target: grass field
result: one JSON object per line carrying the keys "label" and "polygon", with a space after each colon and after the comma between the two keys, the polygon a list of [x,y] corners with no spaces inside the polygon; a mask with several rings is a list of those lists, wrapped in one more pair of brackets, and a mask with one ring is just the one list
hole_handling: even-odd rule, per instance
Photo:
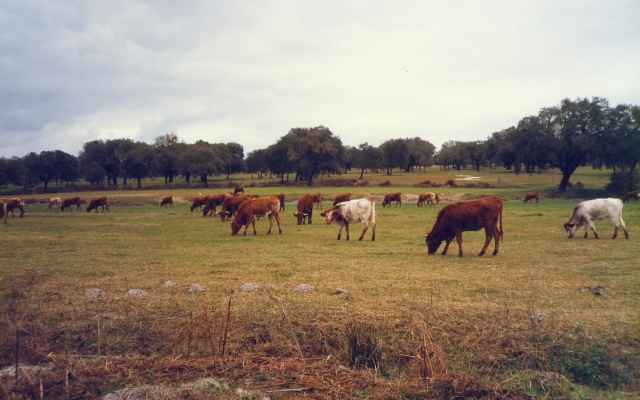
{"label": "grass field", "polygon": [[[0,228],[1,360],[5,367],[15,362],[17,336],[20,362],[34,364],[54,361],[54,368],[40,374],[44,394],[53,397],[95,397],[121,388],[150,383],[172,385],[209,376],[223,378],[230,386],[269,392],[271,398],[299,397],[318,398],[546,398],[634,398],[639,395],[640,339],[640,204],[626,203],[622,214],[631,238],[610,240],[614,230],[609,220],[595,222],[601,239],[567,238],[562,226],[579,200],[553,191],[559,180],[558,174],[521,175],[497,170],[472,174],[493,187],[445,187],[421,189],[415,185],[427,179],[438,183],[462,173],[456,171],[366,176],[370,184],[364,187],[248,187],[251,180],[242,181],[250,194],[286,193],[286,211],[282,213],[283,233],[266,235],[268,219],[257,221],[258,235],[231,236],[229,224],[189,210],[188,200],[199,193],[214,194],[221,189],[125,190],[106,192],[111,204],[111,213],[63,212],[46,208],[43,195],[27,195],[27,217],[10,219]],[[427,256],[423,235],[432,227],[437,211],[449,201],[498,194],[505,200],[503,219],[504,241],[497,256],[476,257],[484,242],[484,231],[463,234],[465,257],[458,257],[455,241],[446,256]],[[334,194],[351,191],[353,199],[366,195],[376,197],[377,231],[374,243],[369,232],[361,243],[356,240],[362,227],[352,226],[351,241],[336,241],[337,227],[326,225],[316,210],[312,225],[297,226],[293,214],[298,196],[308,192],[323,192],[327,209]],[[398,191],[410,200],[426,190],[441,193],[445,200],[436,207],[417,208],[414,201],[405,201],[401,207],[381,208],[383,194]],[[38,381],[24,373],[18,379],[0,378],[6,397],[28,396],[40,390]],[[608,181],[605,173],[582,168],[573,180],[586,185],[579,193],[596,193]],[[540,189],[544,194],[539,204],[522,204],[522,194],[528,189]],[[168,193],[177,200],[174,208],[160,208],[156,202]],[[230,390],[212,389],[194,396],[230,396]],[[257,283],[262,288],[252,293],[239,290],[244,283]],[[86,289],[99,288],[106,293],[98,298],[85,297]],[[300,293],[294,290],[300,283],[314,286],[312,293]],[[149,292],[145,297],[125,296],[131,288]],[[186,292],[192,282],[206,288],[202,293]],[[81,193],[85,200],[98,193]],[[331,294],[339,287],[348,293]],[[65,381],[66,370],[75,378]],[[162,286],[169,279],[177,286]],[[389,179],[391,187],[378,186]]]}

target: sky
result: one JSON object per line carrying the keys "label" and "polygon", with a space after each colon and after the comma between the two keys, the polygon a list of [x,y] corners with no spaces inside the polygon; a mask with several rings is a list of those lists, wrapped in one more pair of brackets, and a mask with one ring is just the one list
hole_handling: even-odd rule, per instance
{"label": "sky", "polygon": [[124,138],[153,143],[157,137],[174,131],[183,142],[240,143],[246,152],[268,147],[295,127],[326,126],[348,146],[366,143],[376,146],[389,139],[421,137],[439,147],[448,140],[466,141],[483,140],[545,107],[557,106],[562,99],[605,97],[611,105],[640,103],[640,1],[620,1],[490,1],[377,1],[200,0],[170,1],[25,1],[0,1],[0,157],[22,157],[31,151],[60,150],[77,155],[86,141]]}

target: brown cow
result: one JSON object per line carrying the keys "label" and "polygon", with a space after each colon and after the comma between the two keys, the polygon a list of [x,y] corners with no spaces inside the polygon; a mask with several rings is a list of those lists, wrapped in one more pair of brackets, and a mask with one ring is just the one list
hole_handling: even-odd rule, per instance
{"label": "brown cow", "polygon": [[223,193],[209,196],[203,208],[203,216],[207,216],[211,211],[211,215],[216,214],[217,206],[223,205],[222,204],[226,198],[232,197],[232,193],[228,192],[227,193]]}
{"label": "brown cow", "polygon": [[71,207],[72,205],[76,205],[76,211],[81,209],[81,202],[80,197],[74,197],[72,198],[67,198],[63,200],[61,205],[60,207],[60,211],[64,211],[66,207],[67,208],[71,211]]}
{"label": "brown cow", "polygon": [[285,211],[285,195],[283,194],[276,194],[272,195],[269,196],[273,196],[278,197],[278,198],[280,201],[280,210],[278,211]]}
{"label": "brown cow", "polygon": [[226,219],[231,217],[235,215],[238,209],[243,202],[252,199],[259,197],[255,195],[243,195],[241,196],[233,196],[226,198],[223,202],[221,206],[221,210],[217,214],[221,217],[221,222],[225,222]]}
{"label": "brown cow", "polygon": [[395,201],[396,205],[396,207],[400,206],[401,208],[402,201],[400,192],[397,193],[387,194],[384,198],[382,205],[384,209],[388,204],[389,208],[391,203]]}
{"label": "brown cow", "polygon": [[245,228],[243,234],[245,236],[250,223],[253,227],[254,233],[255,236],[257,233],[255,223],[256,217],[261,216],[268,215],[270,224],[267,234],[271,234],[271,229],[273,225],[273,218],[277,222],[280,234],[282,233],[281,222],[279,214],[280,202],[278,198],[274,196],[268,196],[270,197],[259,198],[245,201],[240,206],[236,214],[236,217],[231,224],[232,235],[236,235],[244,224]]}
{"label": "brown cow", "polygon": [[244,196],[244,187],[242,186],[238,186],[234,189],[233,196],[235,196],[239,193],[242,193]]}
{"label": "brown cow", "polygon": [[160,205],[161,207],[164,206],[173,207],[173,197],[171,196],[165,196],[161,201]]}
{"label": "brown cow", "polygon": [[203,195],[196,197],[192,200],[192,204],[190,208],[191,213],[192,212],[196,209],[198,209],[206,204],[207,199],[211,196],[207,195],[201,196]]}
{"label": "brown cow", "polygon": [[336,195],[335,199],[333,203],[333,206],[341,202],[350,201],[351,199],[351,193],[342,193],[344,194],[340,194]]}
{"label": "brown cow", "polygon": [[55,205],[60,206],[61,204],[61,199],[58,197],[54,197],[56,198],[50,198],[48,204],[49,209],[52,209],[52,206]]}
{"label": "brown cow", "polygon": [[96,213],[97,213],[97,207],[101,207],[102,209],[102,213],[104,212],[105,208],[110,213],[108,202],[106,197],[98,197],[100,198],[95,198],[91,200],[86,210],[86,212],[91,212],[94,208]]}
{"label": "brown cow", "polygon": [[[478,256],[484,255],[492,239],[496,240],[493,255],[497,254],[499,250],[499,242],[503,239],[502,220],[503,201],[499,197],[491,196],[478,200],[465,201],[445,205],[438,213],[433,229],[425,235],[429,255],[433,255],[438,249],[442,242],[446,242],[442,255],[446,255],[450,243],[455,237],[459,247],[459,256],[463,256],[462,241],[462,231],[476,231],[484,228],[486,236],[485,244]],[[498,219],[500,220],[500,228],[497,227]]]}
{"label": "brown cow", "polygon": [[293,214],[297,219],[297,225],[304,225],[307,216],[310,224],[312,224],[312,216],[314,205],[313,195],[305,194],[299,198],[297,205],[297,212]]}
{"label": "brown cow", "polygon": [[23,218],[25,213],[25,206],[24,199],[22,198],[11,198],[7,200],[5,205],[7,215],[10,211],[13,219],[14,215],[13,209],[18,209],[20,210],[20,214],[19,218]]}
{"label": "brown cow", "polygon": [[639,201],[639,193],[636,189],[636,191],[630,191],[626,193],[622,199],[623,202],[626,202],[632,199],[634,200],[634,203]]}
{"label": "brown cow", "polygon": [[523,200],[524,203],[531,202],[534,198],[536,201],[537,204],[539,200],[539,195],[538,191],[533,191],[525,194],[525,196]]}
{"label": "brown cow", "polygon": [[319,193],[312,195],[315,206],[316,204],[316,209],[322,209],[323,207],[323,203],[322,205],[323,200],[322,195]]}
{"label": "brown cow", "polygon": [[2,199],[0,199],[0,218],[4,217],[4,222],[6,225],[7,221],[7,215],[8,213],[6,209],[6,201]]}

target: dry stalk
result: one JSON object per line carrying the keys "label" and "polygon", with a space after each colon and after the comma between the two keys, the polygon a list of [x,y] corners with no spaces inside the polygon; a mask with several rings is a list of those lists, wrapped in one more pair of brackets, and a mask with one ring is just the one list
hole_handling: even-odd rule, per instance
{"label": "dry stalk", "polygon": [[230,318],[231,302],[233,291],[231,291],[229,297],[229,301],[228,305],[227,312],[224,329],[223,340],[221,348],[221,353],[219,355],[224,356],[225,351],[229,324]]}
{"label": "dry stalk", "polygon": [[282,313],[288,324],[297,347],[298,353],[300,359],[304,359],[304,357],[300,346],[292,326],[291,322],[286,313],[283,303],[281,299],[275,297],[271,291],[267,288],[266,288],[269,298],[278,304]]}
{"label": "dry stalk", "polygon": [[419,352],[419,358],[421,361],[420,375],[423,379],[435,377],[438,374],[447,373],[447,363],[441,347],[433,341],[427,324],[423,321],[421,324],[421,331],[422,345]]}

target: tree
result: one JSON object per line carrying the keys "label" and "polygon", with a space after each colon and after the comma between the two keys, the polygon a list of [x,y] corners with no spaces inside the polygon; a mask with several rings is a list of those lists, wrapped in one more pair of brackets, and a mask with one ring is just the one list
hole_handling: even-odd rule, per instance
{"label": "tree", "polygon": [[359,145],[357,150],[359,151],[358,156],[356,160],[355,166],[361,170],[361,173],[359,179],[363,179],[364,172],[368,169],[372,171],[376,170],[381,167],[382,167],[384,158],[384,153],[378,148],[370,145],[366,142]]}
{"label": "tree", "polygon": [[45,191],[48,187],[48,184],[54,176],[55,172],[55,153],[52,151],[44,151],[39,154],[32,152],[26,155],[24,159],[28,172],[27,179],[29,183],[37,185],[40,181],[43,182]]}
{"label": "tree", "polygon": [[494,133],[486,140],[486,150],[489,155],[491,161],[495,164],[502,164],[507,170],[511,170],[516,160],[515,150],[513,149],[513,145],[509,138],[515,131],[515,127],[511,127]]}
{"label": "tree", "polygon": [[249,153],[245,161],[247,171],[251,174],[253,180],[253,173],[258,174],[258,179],[261,179],[263,174],[269,169],[267,162],[267,149],[259,149]]}
{"label": "tree", "polygon": [[288,151],[289,159],[296,165],[296,169],[300,175],[306,177],[308,186],[312,186],[313,177],[323,172],[334,173],[339,173],[341,169],[340,161],[342,160],[344,152],[344,148],[339,137],[333,135],[329,129],[323,126],[319,126],[314,128],[294,128],[287,134],[291,136],[291,145]]}
{"label": "tree", "polygon": [[6,160],[6,170],[7,178],[8,182],[14,185],[19,186],[25,185],[25,189],[27,184],[28,169],[23,159],[14,156],[10,159]]}
{"label": "tree", "polygon": [[106,177],[106,172],[103,167],[96,162],[92,161],[88,163],[83,167],[83,175],[84,179],[92,185],[101,185]]}
{"label": "tree", "polygon": [[58,179],[62,182],[66,182],[67,187],[70,182],[75,182],[79,177],[79,170],[78,159],[74,156],[65,152],[56,149],[55,154],[54,164],[55,174],[55,179]]}
{"label": "tree", "polygon": [[156,137],[154,145],[156,152],[156,157],[159,167],[160,172],[163,176],[166,184],[173,181],[173,178],[179,173],[178,162],[181,152],[185,149],[185,144],[179,141],[178,135],[174,132]]}
{"label": "tree", "polygon": [[158,169],[156,155],[152,147],[146,143],[142,142],[137,142],[131,146],[125,155],[122,164],[122,169],[126,172],[127,176],[137,180],[137,187],[141,189],[141,180],[152,175],[154,171]]}
{"label": "tree", "polygon": [[405,139],[409,152],[408,162],[405,170],[408,172],[412,171],[414,167],[427,167],[433,165],[433,158],[435,151],[435,146],[429,142],[417,137],[410,139]]}
{"label": "tree", "polygon": [[226,163],[214,152],[215,146],[203,141],[199,141],[192,145],[189,145],[184,153],[180,157],[179,164],[187,180],[188,185],[190,181],[191,174],[199,176],[201,181],[205,187],[208,187],[207,177],[212,174],[219,174],[225,170]]}
{"label": "tree", "polygon": [[281,183],[284,183],[284,175],[287,174],[287,183],[288,181],[288,174],[295,171],[294,164],[290,159],[289,154],[288,156],[291,145],[292,136],[286,135],[279,139],[277,143],[268,147],[266,150],[266,162],[271,173],[281,176]]}
{"label": "tree", "polygon": [[392,170],[395,168],[406,168],[409,160],[409,148],[406,142],[402,139],[391,139],[384,142],[379,146],[384,155],[384,159],[383,164],[387,175],[392,175]]}
{"label": "tree", "polygon": [[478,173],[482,165],[489,159],[489,155],[486,150],[486,146],[484,141],[473,141],[471,142],[465,142],[462,147],[463,154],[464,159],[468,161],[474,168]]}

